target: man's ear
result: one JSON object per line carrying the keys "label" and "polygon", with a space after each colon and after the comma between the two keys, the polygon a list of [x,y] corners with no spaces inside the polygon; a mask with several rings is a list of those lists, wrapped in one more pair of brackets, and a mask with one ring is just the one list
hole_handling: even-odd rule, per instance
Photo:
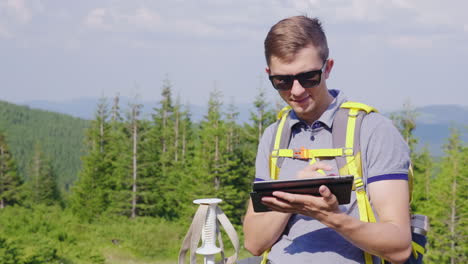
{"label": "man's ear", "polygon": [[270,71],[269,67],[267,67],[266,66],[265,71],[268,75],[270,75]]}
{"label": "man's ear", "polygon": [[330,59],[327,60],[327,64],[324,75],[325,79],[328,79],[330,75],[331,71],[333,68],[334,64],[334,60],[330,58]]}

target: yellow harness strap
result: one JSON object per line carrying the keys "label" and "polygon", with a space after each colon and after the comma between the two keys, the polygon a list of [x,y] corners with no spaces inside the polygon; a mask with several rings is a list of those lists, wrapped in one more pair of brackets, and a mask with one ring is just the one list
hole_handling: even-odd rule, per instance
{"label": "yellow harness strap", "polygon": [[[285,123],[291,107],[287,106],[288,107],[285,107],[278,113],[277,118],[281,120],[280,121],[278,125],[274,143],[273,147],[273,151],[278,150],[279,150],[280,147],[281,137]],[[275,180],[278,179],[279,173],[279,168],[277,167],[278,155],[274,156],[272,155],[270,158],[270,177]]]}
{"label": "yellow harness strap", "polygon": [[418,257],[418,253],[422,255],[425,253],[425,248],[420,245],[417,243],[413,241],[412,244],[412,250],[414,258],[417,259]]}
{"label": "yellow harness strap", "polygon": [[337,148],[331,149],[307,149],[303,148],[297,149],[285,149],[273,150],[271,154],[273,158],[274,157],[285,157],[299,159],[307,159],[305,160],[313,159],[317,157],[335,157],[339,156],[352,155],[353,152],[352,149]]}
{"label": "yellow harness strap", "polygon": [[[354,181],[356,193],[356,198],[358,205],[360,220],[364,222],[376,222],[375,216],[373,212],[366,192],[364,186],[361,173],[362,171],[361,162],[358,163],[355,156],[347,156],[346,158],[349,174],[354,175]],[[342,105],[343,108],[349,108],[348,120],[346,136],[346,142],[345,144],[346,148],[353,148],[354,144],[355,133],[356,125],[356,119],[360,110],[364,110],[368,113],[375,110],[373,108],[360,103],[348,102]],[[372,255],[364,251],[365,264],[372,264],[373,262]],[[382,258],[382,263],[384,261]]]}

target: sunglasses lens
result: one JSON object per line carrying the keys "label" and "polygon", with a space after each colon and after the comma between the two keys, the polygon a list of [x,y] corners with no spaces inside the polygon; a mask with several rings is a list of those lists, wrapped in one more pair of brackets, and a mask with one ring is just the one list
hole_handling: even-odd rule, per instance
{"label": "sunglasses lens", "polygon": [[307,88],[311,88],[316,86],[320,84],[321,80],[321,71],[313,71],[304,73],[298,75],[297,78],[300,83],[302,87]]}
{"label": "sunglasses lens", "polygon": [[318,80],[299,80],[300,83],[303,88],[311,88],[316,86],[320,84],[320,81]]}
{"label": "sunglasses lens", "polygon": [[289,90],[292,88],[293,80],[291,77],[287,76],[278,76],[270,79],[275,89],[280,90]]}

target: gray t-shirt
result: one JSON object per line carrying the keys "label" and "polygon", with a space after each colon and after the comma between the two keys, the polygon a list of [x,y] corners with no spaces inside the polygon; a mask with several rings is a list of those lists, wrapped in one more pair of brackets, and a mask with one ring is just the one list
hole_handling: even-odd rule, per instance
{"label": "gray t-shirt", "polygon": [[[273,263],[365,263],[362,251],[346,240],[339,234],[313,218],[300,215],[292,215],[282,235],[272,248],[268,258]],[[361,153],[363,165],[363,180],[366,185],[374,181],[398,179],[407,179],[409,164],[410,163],[408,146],[390,120],[378,113],[370,113],[363,119],[361,133]],[[315,149],[332,148],[332,125],[334,116],[340,105],[347,100],[341,91],[329,90],[330,94],[335,98],[328,108],[319,119],[309,126],[298,118],[292,110],[289,124],[285,124],[285,129],[291,129],[291,139],[288,149],[304,147],[308,149]],[[271,143],[276,130],[276,125],[272,124],[265,131],[259,144],[256,161],[256,181],[269,180],[269,158],[271,151]],[[306,160],[292,159],[286,158],[283,162],[278,179],[294,179],[299,171],[310,163]],[[351,203],[344,205],[340,205],[340,210],[359,219],[359,214],[355,195],[352,191]],[[326,171],[327,175],[339,175],[336,161],[332,160],[322,160],[333,167],[333,171]]]}

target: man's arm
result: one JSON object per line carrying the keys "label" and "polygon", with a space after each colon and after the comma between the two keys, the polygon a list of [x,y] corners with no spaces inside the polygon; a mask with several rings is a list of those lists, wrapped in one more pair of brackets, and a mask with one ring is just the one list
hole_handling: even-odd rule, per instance
{"label": "man's arm", "polygon": [[271,247],[279,238],[287,224],[291,214],[271,211],[271,212],[254,213],[252,204],[252,200],[250,200],[247,212],[244,219],[243,229],[244,233],[244,245],[246,249],[254,255],[260,255]]}
{"label": "man's arm", "polygon": [[[244,247],[254,255],[260,255],[267,250],[278,240],[287,224],[291,214],[276,212],[270,212],[254,213],[252,202],[250,199],[246,215],[245,216],[243,225],[244,235]],[[270,179],[269,170],[269,164],[270,148],[271,141],[276,129],[276,125],[272,125],[266,129],[260,141],[258,148],[256,159],[256,178],[259,180],[266,180]]]}
{"label": "man's arm", "polygon": [[[289,220],[291,213],[285,213],[272,211],[268,212],[256,213],[254,212],[251,199],[244,220],[243,230],[244,232],[244,244],[246,249],[254,255],[259,255],[270,248],[276,242],[283,232]],[[298,175],[299,178],[312,177],[323,177],[323,175],[316,171],[321,170],[331,170],[331,167],[325,163],[321,162],[318,162],[303,169]]]}
{"label": "man's arm", "polygon": [[378,223],[367,223],[346,214],[339,210],[337,199],[326,186],[320,186],[320,192],[323,197],[316,197],[308,195],[304,195],[281,192],[273,192],[274,197],[266,197],[262,199],[263,202],[276,211],[287,213],[295,213],[309,216],[314,218],[335,230],[352,243],[363,250],[372,254],[380,256],[394,263],[404,263],[410,254],[411,250],[410,218],[408,200],[409,200],[408,183],[404,180],[388,180],[375,182],[369,185],[369,193],[372,198],[373,204],[379,219]]}

